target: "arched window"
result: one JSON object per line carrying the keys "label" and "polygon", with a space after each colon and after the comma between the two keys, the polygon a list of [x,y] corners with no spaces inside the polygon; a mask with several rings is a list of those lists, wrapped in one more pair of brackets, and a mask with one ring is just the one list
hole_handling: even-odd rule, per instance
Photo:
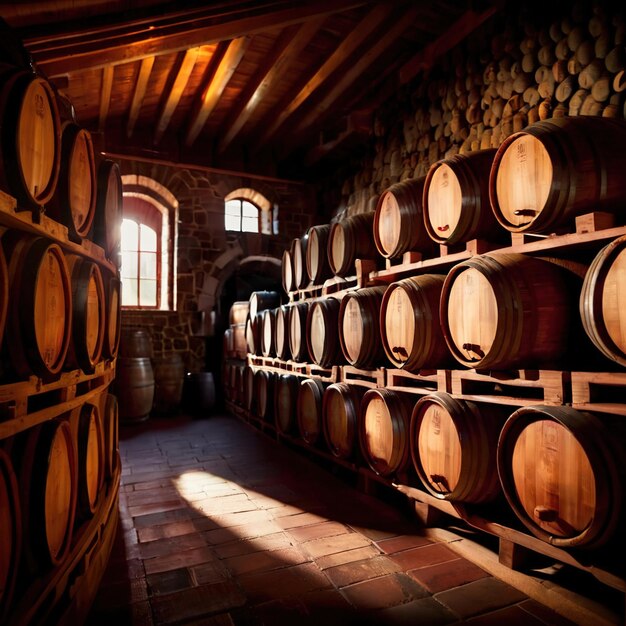
{"label": "arched window", "polygon": [[251,202],[244,199],[238,198],[225,201],[225,228],[229,231],[247,232],[258,233],[260,230],[259,209]]}
{"label": "arched window", "polygon": [[122,290],[122,306],[158,307],[159,301],[158,279],[160,275],[160,253],[157,232],[146,224],[125,217],[122,222],[121,237],[121,245],[122,261],[121,266]]}

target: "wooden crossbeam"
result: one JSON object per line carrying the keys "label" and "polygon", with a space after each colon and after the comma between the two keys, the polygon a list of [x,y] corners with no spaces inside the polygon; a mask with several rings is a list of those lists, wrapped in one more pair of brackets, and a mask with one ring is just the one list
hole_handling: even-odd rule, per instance
{"label": "wooden crossbeam", "polygon": [[102,83],[100,97],[99,119],[98,130],[103,132],[107,120],[111,97],[114,73],[114,65],[104,66],[102,73]]}
{"label": "wooden crossbeam", "polygon": [[152,56],[144,58],[141,62],[139,72],[135,86],[126,129],[126,134],[129,139],[131,137],[148,87],[150,74],[156,57]]}

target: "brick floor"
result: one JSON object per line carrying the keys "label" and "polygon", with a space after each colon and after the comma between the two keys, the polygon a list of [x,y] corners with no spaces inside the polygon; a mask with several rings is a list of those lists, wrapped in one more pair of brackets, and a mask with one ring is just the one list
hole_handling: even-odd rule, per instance
{"label": "brick floor", "polygon": [[120,520],[114,550],[88,621],[88,625],[153,626],[181,624],[212,626],[317,626],[471,624],[486,626],[493,624],[551,624],[566,626],[571,623],[496,579],[440,543],[421,537],[418,526],[398,509],[359,492],[299,454],[281,446],[233,418],[219,415],[206,420],[190,420],[180,415],[175,423],[168,419],[151,420],[131,430],[123,429],[120,450],[124,471],[120,492]]}

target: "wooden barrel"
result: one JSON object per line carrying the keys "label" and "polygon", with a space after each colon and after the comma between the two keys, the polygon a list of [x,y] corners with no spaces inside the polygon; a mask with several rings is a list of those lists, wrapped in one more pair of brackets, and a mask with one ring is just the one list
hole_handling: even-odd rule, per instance
{"label": "wooden barrel", "polygon": [[358,425],[361,400],[365,392],[364,387],[342,383],[335,383],[328,386],[324,394],[322,406],[323,424],[324,435],[327,446],[333,455],[342,459],[348,459],[354,457],[358,448]]}
{"label": "wooden barrel", "polygon": [[155,387],[153,370],[150,358],[144,357],[119,357],[117,361],[116,374],[116,386],[119,405],[119,419],[124,423],[131,424],[144,421],[149,417],[153,404]]}
{"label": "wooden barrel", "polygon": [[243,405],[248,411],[252,412],[256,411],[254,389],[254,382],[255,372],[254,368],[246,365],[244,369],[243,380]]}
{"label": "wooden barrel", "polygon": [[47,81],[29,72],[16,70],[6,70],[0,74],[0,118],[2,122],[0,130],[0,144],[2,163],[0,178],[2,189],[17,199],[19,205],[24,208],[39,207],[48,204],[56,189],[61,159],[60,118],[54,92]]}
{"label": "wooden barrel", "polygon": [[121,336],[119,350],[119,356],[123,358],[135,358],[144,357],[151,358],[153,354],[152,339],[150,334],[146,329],[138,327],[124,327],[121,332]]}
{"label": "wooden barrel", "polygon": [[332,224],[329,235],[327,251],[329,264],[333,273],[342,276],[353,274],[355,270],[355,259],[376,259],[378,255],[373,239],[372,231],[374,218],[374,212],[369,213],[354,215],[342,221]]}
{"label": "wooden barrel", "polygon": [[234,351],[233,330],[230,326],[229,328],[225,329],[223,337],[223,347],[224,355],[229,358],[234,358]]}
{"label": "wooden barrel", "polygon": [[317,379],[310,379],[306,378],[300,382],[297,400],[297,420],[298,428],[301,438],[308,444],[312,446],[316,445],[320,440],[320,435],[323,429],[322,404],[326,385]]}
{"label": "wooden barrel", "polygon": [[105,159],[98,165],[96,208],[93,225],[93,240],[104,249],[107,256],[116,262],[121,235],[122,209],[123,204],[122,195],[122,181],[119,166],[111,160]]}
{"label": "wooden barrel", "polygon": [[255,374],[254,381],[254,390],[256,410],[256,415],[263,420],[270,421],[273,416],[275,374],[262,369],[258,369]]}
{"label": "wooden barrel", "polygon": [[404,471],[410,459],[409,431],[411,411],[414,404],[408,396],[384,389],[370,389],[363,396],[360,407],[359,431],[358,433],[361,451],[365,459],[374,472],[383,476],[390,476]]}
{"label": "wooden barrel", "polygon": [[247,317],[245,330],[246,344],[248,353],[259,355],[261,354],[261,338],[262,312],[253,317]]}
{"label": "wooden barrel", "polygon": [[560,359],[567,351],[570,320],[570,298],[561,269],[552,263],[518,254],[493,254],[474,257],[453,267],[446,278],[441,295],[440,319],[444,336],[452,354],[459,362],[469,367],[500,369],[518,365],[532,367]]}
{"label": "wooden barrel", "polygon": [[275,310],[275,348],[276,356],[282,360],[286,360],[290,358],[289,333],[289,325],[290,321],[289,316],[291,306],[282,305]]}
{"label": "wooden barrel", "polygon": [[278,307],[280,304],[280,297],[278,293],[274,291],[257,291],[252,293],[249,300],[250,310],[250,316],[253,317],[264,310]]}
{"label": "wooden barrel", "polygon": [[75,450],[69,421],[51,420],[30,429],[15,439],[11,452],[11,457],[18,476],[25,557],[24,565],[28,571],[44,570],[61,562],[67,554],[71,544],[77,499],[77,474]]}
{"label": "wooden barrel", "polygon": [[290,293],[296,289],[295,284],[293,266],[291,251],[289,250],[285,250],[282,255],[281,270],[281,280],[283,288],[286,293]]}
{"label": "wooden barrel", "polygon": [[380,309],[380,328],[382,345],[387,356],[394,366],[412,372],[417,372],[422,369],[436,369],[447,365],[452,360],[439,323],[439,304],[445,276],[441,275],[425,274],[405,279],[391,284],[384,293]]}
{"label": "wooden barrel", "polygon": [[332,276],[332,272],[328,260],[328,239],[330,231],[330,224],[312,226],[308,231],[308,239],[306,253],[306,265],[307,273],[311,281],[315,285],[322,284],[324,280]]}
{"label": "wooden barrel", "polygon": [[240,406],[242,406],[244,401],[243,390],[243,386],[244,366],[240,364],[236,364],[234,368],[235,377],[234,382],[234,399],[236,403]]}
{"label": "wooden barrel", "polygon": [[70,275],[64,254],[59,246],[41,237],[29,237],[15,231],[10,231],[3,236],[3,245],[9,261],[8,266],[10,292],[8,325],[5,337],[9,350],[11,366],[18,376],[27,377],[33,373],[48,382],[61,372],[69,346],[72,327],[72,288]]}
{"label": "wooden barrel", "polygon": [[275,318],[276,314],[274,309],[267,309],[263,311],[261,337],[261,351],[263,355],[267,357],[271,356],[275,356]]}
{"label": "wooden barrel", "polygon": [[577,215],[593,211],[622,211],[626,198],[626,180],[623,173],[626,168],[626,154],[623,148],[626,142],[626,121],[588,116],[578,116],[549,119],[533,124],[505,139],[496,153],[490,176],[490,195],[491,205],[497,219],[506,229],[515,232],[548,232]]}
{"label": "wooden barrel", "polygon": [[309,281],[306,265],[306,255],[308,244],[308,235],[306,232],[303,237],[293,239],[291,247],[291,255],[293,270],[293,278],[296,289],[303,289],[308,285]]}
{"label": "wooden barrel", "polygon": [[101,272],[98,265],[78,255],[68,254],[66,258],[72,281],[72,330],[70,343],[65,366],[69,368],[79,367],[86,373],[93,373],[101,357],[106,331],[106,305],[105,290]]}
{"label": "wooden barrel", "polygon": [[86,403],[71,412],[70,421],[75,444],[77,467],[77,516],[82,520],[91,518],[95,512],[105,475],[105,459],[103,427],[98,408],[90,403]]}
{"label": "wooden barrel", "polygon": [[235,301],[231,306],[229,312],[229,324],[232,325],[241,324],[245,324],[249,314],[249,301]]}
{"label": "wooden barrel", "polygon": [[626,293],[623,288],[626,283],[626,235],[616,239],[606,246],[596,255],[585,276],[581,292],[579,308],[584,329],[593,343],[605,356],[621,365],[626,367]]}
{"label": "wooden barrel", "polygon": [[275,402],[274,411],[276,428],[279,433],[286,434],[291,434],[295,431],[296,425],[296,406],[299,388],[299,378],[291,374],[282,374],[276,377],[275,384]]}
{"label": "wooden barrel", "polygon": [[59,177],[56,192],[51,201],[46,207],[46,212],[49,216],[67,226],[70,237],[84,238],[88,236],[94,219],[96,204],[97,187],[94,150],[90,132],[73,122],[69,121],[62,124],[61,141],[61,161]]}
{"label": "wooden barrel", "polygon": [[339,335],[341,348],[344,356],[348,363],[360,368],[367,369],[379,364],[384,359],[385,355],[382,345],[379,320],[382,298],[386,289],[384,286],[361,289],[347,293],[341,301],[339,313]]}
{"label": "wooden barrel", "polygon": [[309,355],[314,362],[322,367],[328,367],[343,361],[339,336],[339,315],[340,305],[339,301],[333,298],[325,298],[313,302],[309,307],[306,324],[306,338]]}
{"label": "wooden barrel", "polygon": [[425,230],[422,200],[425,177],[404,181],[392,185],[380,195],[376,208],[373,225],[373,235],[375,244],[378,251],[383,257],[392,258],[400,257],[406,251],[429,251],[433,249],[433,244]]}
{"label": "wooden barrel", "polygon": [[307,341],[307,320],[309,308],[309,303],[305,302],[298,302],[291,307],[289,318],[289,342],[290,350],[293,360],[299,362],[309,362],[309,355]]}
{"label": "wooden barrel", "polygon": [[436,392],[420,399],[415,406],[411,417],[410,436],[410,447],[413,464],[426,489],[436,497],[445,500],[465,502],[482,502],[493,500],[500,492],[496,462],[497,442],[500,429],[507,417],[503,408],[459,400],[443,392]]}
{"label": "wooden barrel", "polygon": [[22,521],[17,482],[12,463],[8,455],[0,448],[0,527],[2,531],[0,535],[0,620],[4,620],[10,607],[16,581],[22,544]]}
{"label": "wooden barrel", "polygon": [[106,309],[106,328],[105,338],[103,344],[103,353],[106,357],[113,358],[117,357],[120,342],[121,332],[121,281],[116,277],[110,276],[104,280],[105,287]]}
{"label": "wooden barrel", "polygon": [[159,357],[153,358],[152,362],[155,385],[153,409],[156,413],[167,414],[171,414],[177,411],[180,406],[182,399],[185,371],[184,363],[181,354],[173,352]]}
{"label": "wooden barrel", "polygon": [[476,238],[492,240],[501,239],[503,233],[494,216],[489,203],[489,175],[496,149],[488,149],[464,154],[458,154],[437,162],[430,167],[425,181],[423,197],[424,211],[424,222],[427,233],[434,242],[452,245]]}
{"label": "wooden barrel", "polygon": [[102,418],[104,437],[105,466],[106,475],[110,480],[114,475],[119,462],[118,456],[119,436],[119,427],[118,404],[116,396],[110,393],[105,393],[104,404],[102,412]]}
{"label": "wooden barrel", "polygon": [[498,444],[498,470],[505,495],[515,513],[534,535],[547,542],[560,547],[595,547],[609,540],[619,526],[623,514],[624,496],[624,459],[626,455],[623,420],[609,415],[600,416],[563,406],[530,406],[521,408],[514,412],[503,427]]}
{"label": "wooden barrel", "polygon": [[235,324],[231,326],[232,334],[232,339],[234,355],[237,358],[242,359],[246,358],[247,351],[246,328],[245,322],[242,324]]}

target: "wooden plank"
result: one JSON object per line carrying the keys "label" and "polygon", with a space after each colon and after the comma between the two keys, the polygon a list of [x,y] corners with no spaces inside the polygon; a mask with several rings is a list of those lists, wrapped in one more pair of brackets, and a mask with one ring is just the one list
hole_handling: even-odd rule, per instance
{"label": "wooden plank", "polygon": [[114,65],[108,65],[103,68],[102,73],[102,81],[100,97],[99,122],[98,128],[101,133],[104,130],[109,109],[113,82],[114,70]]}
{"label": "wooden plank", "polygon": [[254,112],[267,93],[269,93],[277,82],[282,79],[290,64],[296,59],[318,31],[325,20],[325,16],[319,16],[302,24],[293,37],[289,40],[285,37],[278,42],[273,52],[259,72],[258,76],[246,91],[240,102],[230,115],[226,130],[218,146],[219,152],[223,152],[231,143]]}
{"label": "wooden plank", "polygon": [[99,25],[77,31],[70,27],[51,34],[34,37],[25,36],[27,49],[31,50],[40,70],[51,77],[105,66],[109,64],[135,61],[150,56],[175,52],[198,46],[234,39],[242,36],[281,28],[320,16],[348,10],[366,4],[368,0],[312,0],[296,3],[286,0],[276,0],[251,7],[249,2],[241,6],[231,3],[219,14],[214,7],[183,11],[163,15],[153,14],[138,20],[129,20],[106,26]]}
{"label": "wooden plank", "polygon": [[352,65],[350,60],[360,46],[389,15],[393,9],[393,5],[387,4],[376,5],[360,22],[351,33],[328,58],[324,63],[309,79],[296,95],[287,99],[276,108],[281,112],[265,130],[257,147],[258,150],[268,141],[285,122],[311,95],[317,89],[343,64]]}
{"label": "wooden plank", "polygon": [[199,47],[187,49],[178,67],[176,76],[173,84],[169,91],[154,131],[154,137],[153,142],[156,146],[160,141],[171,120],[171,118],[179,102],[186,87],[198,57],[200,51]]}
{"label": "wooden plank", "polygon": [[155,60],[154,55],[143,59],[141,63],[138,75],[136,82],[128,119],[126,130],[127,138],[131,137],[148,87],[150,74]]}
{"label": "wooden plank", "polygon": [[232,76],[241,61],[250,41],[250,37],[241,37],[231,41],[214,74],[208,78],[209,82],[202,87],[202,96],[199,106],[193,115],[186,134],[185,145],[188,147],[192,145],[200,133],[212,111],[213,111]]}

